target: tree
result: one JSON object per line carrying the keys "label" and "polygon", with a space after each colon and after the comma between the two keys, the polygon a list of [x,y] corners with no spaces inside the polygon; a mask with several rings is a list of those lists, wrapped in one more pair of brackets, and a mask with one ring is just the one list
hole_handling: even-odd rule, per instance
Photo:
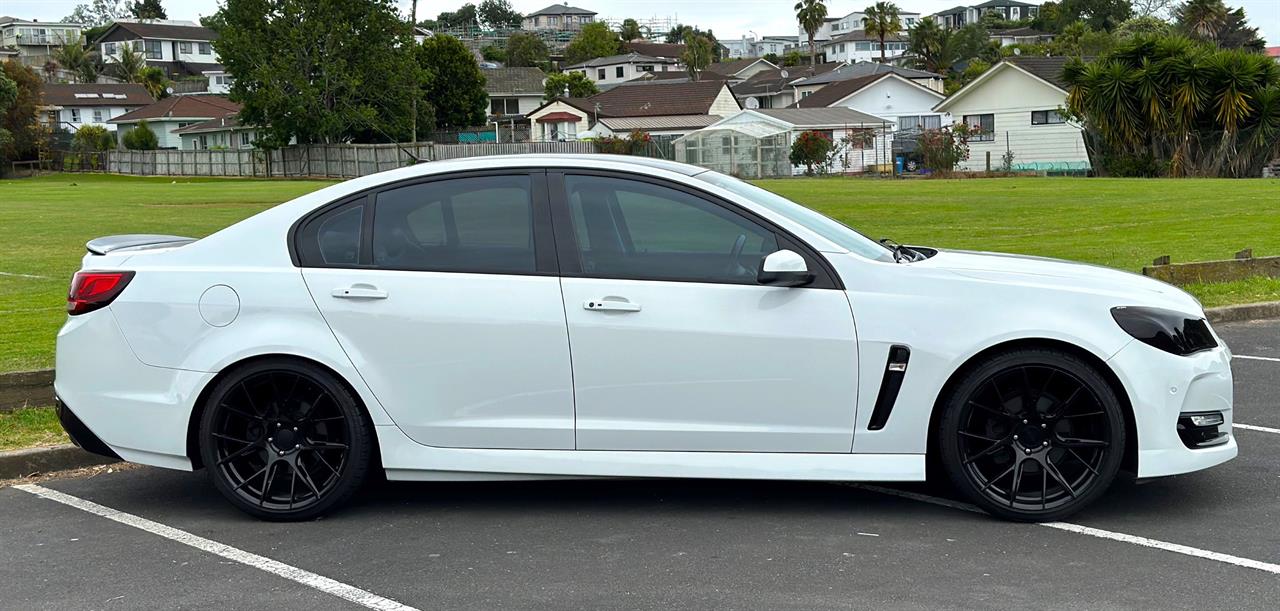
{"label": "tree", "polygon": [[924,167],[944,177],[950,176],[961,163],[969,158],[970,153],[968,143],[970,135],[969,127],[963,123],[957,123],[951,126],[923,130],[917,138],[917,146],[921,156],[921,160]]}
{"label": "tree", "polygon": [[[7,103],[7,108],[0,118],[0,131],[7,132],[9,136],[7,145],[0,155],[9,160],[34,159],[44,145],[45,132],[38,120],[39,108],[42,104],[42,79],[36,71],[13,60],[1,63],[6,81],[13,83],[12,100]],[[11,97],[7,92],[4,97]]]}
{"label": "tree", "polygon": [[685,49],[681,55],[681,60],[686,66],[692,80],[698,80],[698,74],[708,66],[712,61],[714,51],[712,42],[705,37],[689,34],[684,41]]}
{"label": "tree", "polygon": [[865,16],[862,20],[864,30],[868,35],[877,37],[880,44],[880,60],[882,64],[886,61],[886,38],[890,36],[897,36],[903,29],[899,14],[899,9],[894,3],[881,1],[865,9]]}
{"label": "tree", "polygon": [[91,4],[80,4],[76,6],[71,14],[61,20],[65,23],[76,23],[89,26],[103,26],[131,14],[123,0],[93,0]]}
{"label": "tree", "polygon": [[120,52],[111,62],[110,67],[115,78],[128,83],[140,83],[142,76],[142,70],[146,67],[145,58],[138,52],[132,49],[130,45],[122,44]]}
{"label": "tree", "polygon": [[619,54],[620,42],[617,33],[613,32],[605,22],[592,22],[582,26],[579,32],[569,43],[565,49],[565,61],[569,64],[575,64],[597,58]]}
{"label": "tree", "polygon": [[1174,8],[1173,15],[1176,29],[1193,39],[1212,43],[1223,48],[1246,49],[1261,53],[1266,43],[1261,39],[1257,28],[1250,27],[1243,8],[1231,9],[1221,0],[1191,0]]}
{"label": "tree", "polygon": [[72,148],[77,151],[84,152],[93,152],[109,150],[115,148],[116,144],[115,136],[103,125],[82,125],[75,133],[72,139]]}
{"label": "tree", "polygon": [[466,45],[453,36],[438,34],[424,40],[417,50],[416,58],[424,76],[424,98],[434,110],[437,128],[456,129],[484,124],[488,107],[488,96],[485,90],[485,78]]}
{"label": "tree", "polygon": [[506,0],[482,0],[477,10],[479,20],[487,29],[518,29],[521,25],[523,18],[522,14],[514,10],[511,4]]}
{"label": "tree", "polygon": [[641,26],[634,18],[626,18],[619,26],[619,37],[624,41],[630,41],[642,39],[647,39],[647,34],[646,29]]}
{"label": "tree", "polygon": [[133,150],[154,150],[158,148],[158,139],[154,131],[150,129],[147,121],[142,120],[133,128],[124,133],[122,138],[122,142],[126,149]]}
{"label": "tree", "polygon": [[134,19],[163,20],[168,18],[165,10],[161,4],[160,0],[134,0],[136,1],[126,3],[128,10]]}
{"label": "tree", "polygon": [[783,62],[783,66],[788,67],[799,66],[804,63],[804,58],[803,54],[796,50],[791,50],[784,53]]}
{"label": "tree", "polygon": [[84,46],[79,40],[59,47],[54,53],[54,57],[63,67],[76,73],[78,80],[83,83],[94,83],[104,67],[101,58],[96,51]]}
{"label": "tree", "polygon": [[1113,32],[1116,38],[1125,38],[1140,35],[1166,35],[1172,33],[1172,25],[1156,16],[1146,15],[1134,17],[1120,24]]}
{"label": "tree", "polygon": [[835,147],[831,138],[822,132],[814,131],[805,131],[798,135],[793,143],[789,156],[790,163],[795,166],[805,165],[805,176],[812,176],[823,169],[830,163]]}
{"label": "tree", "polygon": [[713,46],[717,43],[717,39],[711,30],[704,31],[695,26],[678,24],[665,34],[664,42],[673,44],[682,43],[687,35],[692,34],[696,36],[703,36],[712,42]]}
{"label": "tree", "polygon": [[477,8],[474,4],[468,3],[456,11],[452,12],[443,12],[438,15],[436,21],[438,29],[449,30],[473,31],[479,27],[479,17]]}
{"label": "tree", "polygon": [[1134,18],[1159,18],[1160,14],[1166,12],[1175,2],[1175,0],[1132,0],[1131,4]]}
{"label": "tree", "polygon": [[300,143],[385,142],[409,138],[416,118],[419,133],[430,129],[429,104],[419,104],[415,114],[414,101],[422,96],[413,40],[390,0],[228,0],[206,23],[220,36],[212,43],[224,67],[236,76],[229,97],[242,104],[239,120],[258,129],[260,145],[269,149],[287,145],[293,137]]}
{"label": "tree", "polygon": [[[0,119],[5,119],[10,108],[16,103],[18,96],[18,88],[17,83],[7,76],[4,72],[0,71]],[[5,122],[0,124],[0,174],[3,173],[11,154],[14,143],[13,134],[4,126]]]}
{"label": "tree", "polygon": [[167,89],[173,84],[161,68],[154,66],[146,66],[140,72],[138,76],[138,80],[132,81],[143,85],[151,96],[158,100],[169,95]]}
{"label": "tree", "polygon": [[1133,15],[1131,0],[1063,0],[1059,6],[1059,26],[1064,28],[1069,24],[1078,21],[1084,21],[1095,31],[1110,31]]}
{"label": "tree", "polygon": [[544,99],[548,101],[561,97],[585,98],[599,93],[596,85],[581,72],[570,72],[568,73],[552,73],[547,76],[544,87]]}
{"label": "tree", "polygon": [[507,56],[505,48],[493,44],[489,44],[481,48],[481,56],[485,61],[502,63],[506,61]]}
{"label": "tree", "polygon": [[810,52],[810,65],[816,65],[816,51],[815,36],[818,30],[822,26],[827,15],[827,8],[821,0],[802,0],[794,5],[798,24],[807,33]]}
{"label": "tree", "polygon": [[908,30],[908,51],[918,58],[918,67],[928,71],[943,75],[949,74],[956,63],[966,58],[961,56],[961,39],[957,31],[941,27],[932,17],[925,17]]}
{"label": "tree", "polygon": [[549,51],[544,41],[536,35],[529,33],[514,33],[508,38],[506,50],[506,59],[508,67],[539,67],[545,65],[549,60]]}
{"label": "tree", "polygon": [[1119,41],[1114,49],[1090,63],[1076,59],[1068,63],[1062,76],[1069,86],[1067,109],[1084,127],[1094,167],[1119,175],[1256,177],[1265,163],[1280,156],[1280,69],[1265,55],[1234,49],[1218,49],[1183,37],[1141,35]]}
{"label": "tree", "polygon": [[1051,54],[1063,56],[1086,57],[1094,57],[1107,53],[1115,44],[1115,37],[1107,31],[1095,31],[1086,22],[1078,21],[1064,28],[1063,32],[1051,42],[1049,46]]}

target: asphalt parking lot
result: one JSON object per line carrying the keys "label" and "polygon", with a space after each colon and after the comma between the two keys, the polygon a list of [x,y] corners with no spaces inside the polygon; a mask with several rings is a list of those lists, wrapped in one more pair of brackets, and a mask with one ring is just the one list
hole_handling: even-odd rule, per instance
{"label": "asphalt parking lot", "polygon": [[352,505],[328,519],[302,524],[264,524],[238,513],[199,475],[140,468],[80,479],[53,480],[38,487],[0,489],[0,609],[349,608],[596,608],[816,609],[821,608],[1188,608],[1275,609],[1280,595],[1280,320],[1217,326],[1237,357],[1234,363],[1239,459],[1205,472],[1139,484],[1120,482],[1103,501],[1062,525],[1009,524],[967,510],[922,487],[872,488],[833,484],[705,481],[589,481],[423,484],[386,483],[373,486]]}

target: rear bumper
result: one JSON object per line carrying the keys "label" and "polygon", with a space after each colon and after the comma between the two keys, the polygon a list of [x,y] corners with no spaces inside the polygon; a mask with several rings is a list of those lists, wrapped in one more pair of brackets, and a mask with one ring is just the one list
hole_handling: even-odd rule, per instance
{"label": "rear bumper", "polygon": [[119,459],[121,457],[99,438],[80,420],[60,398],[55,397],[55,404],[60,423],[74,445],[94,454]]}

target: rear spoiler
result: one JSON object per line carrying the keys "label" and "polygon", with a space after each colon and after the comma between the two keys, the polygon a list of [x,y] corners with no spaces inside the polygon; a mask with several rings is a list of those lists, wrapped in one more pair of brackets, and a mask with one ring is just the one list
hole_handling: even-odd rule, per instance
{"label": "rear spoiler", "polygon": [[145,250],[177,247],[196,242],[196,238],[167,235],[137,234],[128,234],[102,237],[91,240],[86,244],[86,248],[89,253],[97,255],[105,255],[113,251],[128,250]]}

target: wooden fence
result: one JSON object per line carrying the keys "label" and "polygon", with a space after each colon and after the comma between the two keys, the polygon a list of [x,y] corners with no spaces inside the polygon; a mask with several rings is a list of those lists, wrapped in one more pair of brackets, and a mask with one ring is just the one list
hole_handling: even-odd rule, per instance
{"label": "wooden fence", "polygon": [[80,155],[59,151],[54,156],[54,169],[64,171],[106,172],[122,174],[152,176],[204,176],[314,178],[354,178],[409,165],[414,162],[410,152],[421,161],[430,161],[481,156],[535,153],[596,153],[591,142],[527,142],[523,143],[413,144],[333,144],[299,145],[270,151],[251,149],[227,150],[200,150],[110,151]]}

